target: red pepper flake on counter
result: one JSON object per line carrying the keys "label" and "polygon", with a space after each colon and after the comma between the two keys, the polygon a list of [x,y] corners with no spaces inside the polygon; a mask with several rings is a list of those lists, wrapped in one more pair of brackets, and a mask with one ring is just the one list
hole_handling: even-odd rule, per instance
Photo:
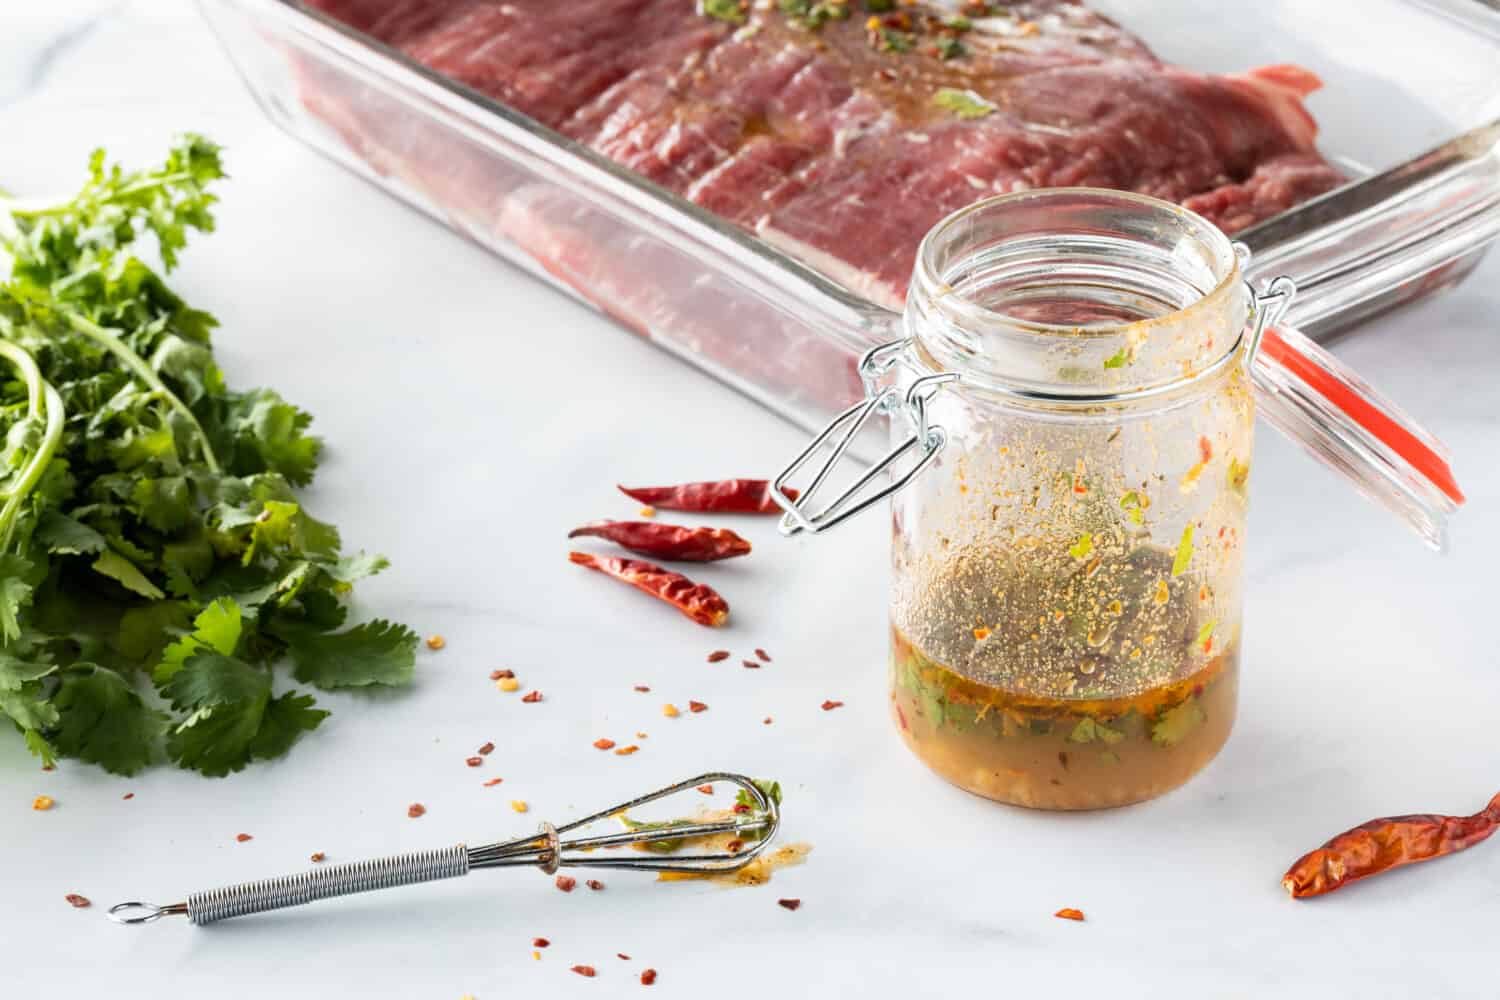
{"label": "red pepper flake on counter", "polygon": [[596,971],[593,966],[585,965],[575,965],[571,967],[571,971],[587,978],[591,978],[596,975]]}
{"label": "red pepper flake on counter", "polygon": [[434,634],[426,639],[426,644],[429,649],[435,651],[439,651],[445,648],[446,644],[445,638],[439,634]]}
{"label": "red pepper flake on counter", "polygon": [[423,816],[426,812],[425,806],[420,803],[413,803],[408,808],[407,813],[408,817],[414,819]]}
{"label": "red pepper flake on counter", "polygon": [[695,713],[700,713],[708,709],[708,705],[704,703],[693,700],[690,700],[688,704],[690,712]]}
{"label": "red pepper flake on counter", "polygon": [[757,658],[764,662],[772,662],[772,657],[762,648],[756,648],[754,652]]}
{"label": "red pepper flake on counter", "polygon": [[743,667],[749,669],[760,669],[762,664],[756,660],[745,659],[741,661]]}
{"label": "red pepper flake on counter", "polygon": [[716,650],[707,655],[707,662],[712,663],[716,663],[728,659],[731,655],[730,651],[726,650]]}
{"label": "red pepper flake on counter", "polygon": [[[638,502],[664,509],[685,511],[763,514],[780,514],[781,509],[772,498],[769,480],[758,479],[732,479],[719,481],[698,482],[662,487],[628,488],[620,485],[621,492]],[[786,493],[789,498],[796,499],[798,492],[787,488]]]}
{"label": "red pepper flake on counter", "polygon": [[696,786],[696,790],[705,795],[712,795],[714,792],[714,788],[712,784],[703,784],[705,785]]}
{"label": "red pepper flake on counter", "polygon": [[615,755],[626,756],[634,754],[640,749],[638,745],[634,744],[618,748],[614,750]]}
{"label": "red pepper flake on counter", "polygon": [[615,741],[607,738],[600,738],[593,742],[593,746],[597,749],[602,750],[610,750],[616,746]]}
{"label": "red pepper flake on counter", "polygon": [[533,940],[532,944],[534,948],[546,948],[550,945],[550,941],[547,939],[542,937],[538,937]]}
{"label": "red pepper flake on counter", "polygon": [[763,725],[771,725],[773,722],[773,718],[768,716],[763,721]]}
{"label": "red pepper flake on counter", "polygon": [[92,905],[91,900],[84,896],[74,893],[65,894],[65,899],[73,908],[87,908]]}
{"label": "red pepper flake on counter", "polygon": [[1080,922],[1084,921],[1085,917],[1082,911],[1075,908],[1064,908],[1057,911],[1054,916],[1058,918]]}
{"label": "red pepper flake on counter", "polygon": [[605,885],[602,881],[595,879],[590,879],[585,882],[585,885],[591,890],[596,891],[600,891],[604,889]]}
{"label": "red pepper flake on counter", "polygon": [[795,911],[801,906],[801,902],[800,898],[784,898],[777,901],[780,906],[790,911]]}
{"label": "red pepper flake on counter", "polygon": [[751,553],[751,543],[730,530],[704,527],[690,527],[654,522],[606,521],[588,523],[571,531],[568,538],[597,537],[605,539],[633,552],[669,561],[709,562],[743,556]]}
{"label": "red pepper flake on counter", "polygon": [[254,839],[252,835],[245,833],[238,833],[235,838],[237,842],[242,843],[248,842]]}
{"label": "red pepper flake on counter", "polygon": [[649,686],[645,685],[635,685],[633,688],[634,691],[642,693],[647,693],[651,690]]}
{"label": "red pepper flake on counter", "polygon": [[481,766],[485,759],[481,756],[472,756],[465,759],[466,765],[472,768]]}
{"label": "red pepper flake on counter", "polygon": [[826,700],[822,703],[821,707],[825,712],[833,710],[843,706],[844,702],[836,700]]}
{"label": "red pepper flake on counter", "polygon": [[135,792],[126,792],[122,797],[123,800],[130,800],[134,798]]}
{"label": "red pepper flake on counter", "polygon": [[640,978],[641,985],[648,986],[653,985],[657,978],[657,971],[651,967],[642,971]]}
{"label": "red pepper flake on counter", "polygon": [[683,575],[641,560],[598,556],[577,551],[568,553],[570,561],[630,585],[669,604],[699,624],[711,627],[721,627],[729,617],[729,606],[722,596],[706,585],[694,583]]}
{"label": "red pepper flake on counter", "polygon": [[483,787],[493,787],[502,783],[504,778],[496,777],[487,780],[483,783]]}
{"label": "red pepper flake on counter", "polygon": [[631,961],[631,956],[624,953],[617,953],[617,957],[622,960],[627,961]]}
{"label": "red pepper flake on counter", "polygon": [[1293,898],[1304,898],[1334,891],[1351,882],[1409,864],[1428,860],[1466,849],[1486,840],[1500,828],[1500,793],[1483,810],[1471,816],[1416,814],[1375,819],[1342,833],[1297,860],[1283,877],[1282,884]]}
{"label": "red pepper flake on counter", "polygon": [[543,694],[538,690],[532,690],[523,696],[521,700],[524,703],[536,703],[543,700]]}
{"label": "red pepper flake on counter", "polygon": [[310,861],[314,863],[322,863],[326,858],[326,853],[319,851],[310,855]]}
{"label": "red pepper flake on counter", "polygon": [[557,875],[555,879],[555,884],[556,888],[565,893],[571,893],[576,886],[577,882],[575,877],[564,875]]}
{"label": "red pepper flake on counter", "polygon": [[495,743],[487,741],[477,749],[477,753],[482,756],[487,756],[493,752],[495,748]]}
{"label": "red pepper flake on counter", "polygon": [[509,669],[497,669],[490,673],[489,678],[493,681],[497,681],[503,679],[515,677],[514,671]]}

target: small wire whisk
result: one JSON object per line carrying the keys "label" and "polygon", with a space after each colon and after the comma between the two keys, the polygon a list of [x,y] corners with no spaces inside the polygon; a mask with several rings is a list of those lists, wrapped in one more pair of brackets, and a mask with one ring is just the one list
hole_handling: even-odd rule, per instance
{"label": "small wire whisk", "polygon": [[[553,875],[561,868],[606,868],[658,872],[710,874],[738,871],[761,854],[780,829],[779,804],[750,778],[733,773],[710,772],[668,786],[562,826],[543,822],[537,834],[471,848],[463,844],[316,869],[298,874],[248,882],[192,894],[183,902],[161,905],[137,901],[116,903],[107,914],[121,924],[150,923],[164,916],[183,915],[199,926],[239,916],[300,905],[328,898],[466,875],[473,869],[531,866]],[[566,836],[593,824],[693,788],[722,781],[743,790],[754,805],[725,818],[642,824],[619,832],[570,838]],[[748,835],[743,849],[731,852],[660,855],[599,853],[611,848],[645,847],[725,834]]]}

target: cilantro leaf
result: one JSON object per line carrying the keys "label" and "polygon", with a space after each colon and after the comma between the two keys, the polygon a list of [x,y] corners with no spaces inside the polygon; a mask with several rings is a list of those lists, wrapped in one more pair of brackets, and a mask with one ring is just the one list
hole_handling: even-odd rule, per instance
{"label": "cilantro leaf", "polygon": [[0,638],[9,641],[17,639],[21,632],[21,617],[24,606],[30,602],[33,586],[28,581],[32,567],[30,562],[18,556],[0,554]]}
{"label": "cilantro leaf", "polygon": [[418,635],[407,627],[382,620],[376,620],[341,633],[319,634],[298,630],[284,632],[290,654],[295,664],[294,676],[299,680],[326,689],[371,685],[395,685],[408,683],[413,675]]}
{"label": "cilantro leaf", "polygon": [[119,553],[111,549],[104,552],[93,562],[92,567],[97,572],[118,582],[128,590],[152,600],[161,599],[167,595],[159,589],[141,572],[137,566]]}
{"label": "cilantro leaf", "polygon": [[162,689],[175,709],[191,713],[168,734],[167,751],[172,760],[210,776],[222,776],[242,769],[249,761],[270,697],[270,674],[235,658],[215,652],[199,652],[188,658]]}
{"label": "cilantro leaf", "polygon": [[152,760],[163,724],[161,715],[147,706],[122,676],[105,668],[91,665],[69,671],[65,676],[53,701],[58,713],[57,726],[49,738],[59,753],[101,765],[111,772],[129,775],[138,772]]}
{"label": "cilantro leaf", "polygon": [[302,734],[316,729],[330,713],[313,707],[313,696],[287,692],[271,700],[267,705],[260,728],[250,746],[252,756],[259,759],[269,759],[284,755]]}
{"label": "cilantro leaf", "polygon": [[107,547],[104,536],[92,528],[56,511],[50,511],[40,520],[35,537],[52,553],[77,555],[102,553]]}
{"label": "cilantro leaf", "polygon": [[241,639],[243,620],[239,606],[232,599],[220,598],[208,606],[195,618],[193,631],[165,648],[161,655],[161,661],[153,671],[153,679],[158,686],[166,684],[181,670],[189,658],[200,651],[213,651],[229,657],[233,655]]}

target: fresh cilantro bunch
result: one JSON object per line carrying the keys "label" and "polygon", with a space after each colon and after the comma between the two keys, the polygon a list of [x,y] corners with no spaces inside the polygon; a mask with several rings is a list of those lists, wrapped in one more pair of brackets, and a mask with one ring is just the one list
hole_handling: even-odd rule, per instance
{"label": "fresh cilantro bunch", "polygon": [[311,418],[269,390],[229,391],[211,353],[212,315],[188,306],[136,252],[149,233],[165,271],[173,269],[191,231],[212,231],[214,196],[206,189],[223,176],[218,146],[191,134],[180,139],[159,168],[129,173],[93,154],[87,183],[72,201],[42,206],[0,201],[0,246],[9,256],[9,276],[0,287],[0,720],[8,716],[43,762],[64,754],[129,775],[162,756],[211,776],[237,771],[254,759],[277,757],[327,716],[307,694],[277,689],[271,665],[290,658],[296,680],[325,689],[409,681],[418,637],[406,627],[379,620],[345,629],[350,585],[387,565],[380,556],[342,556],[338,531],[305,511],[293,489],[311,482],[322,444],[307,432]]}

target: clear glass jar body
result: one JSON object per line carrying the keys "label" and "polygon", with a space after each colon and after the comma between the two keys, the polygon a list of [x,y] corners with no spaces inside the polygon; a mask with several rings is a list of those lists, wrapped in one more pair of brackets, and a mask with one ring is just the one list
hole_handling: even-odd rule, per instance
{"label": "clear glass jar body", "polygon": [[1089,191],[1050,191],[983,202],[937,227],[924,245],[905,314],[911,342],[894,378],[908,382],[943,370],[960,375],[927,402],[927,418],[947,436],[933,463],[893,500],[891,703],[895,720],[910,748],[941,777],[982,796],[1040,809],[1085,809],[1127,804],[1170,791],[1203,768],[1226,742],[1235,715],[1246,504],[1254,409],[1243,335],[1250,305],[1232,245],[1208,223],[1151,199]]}

